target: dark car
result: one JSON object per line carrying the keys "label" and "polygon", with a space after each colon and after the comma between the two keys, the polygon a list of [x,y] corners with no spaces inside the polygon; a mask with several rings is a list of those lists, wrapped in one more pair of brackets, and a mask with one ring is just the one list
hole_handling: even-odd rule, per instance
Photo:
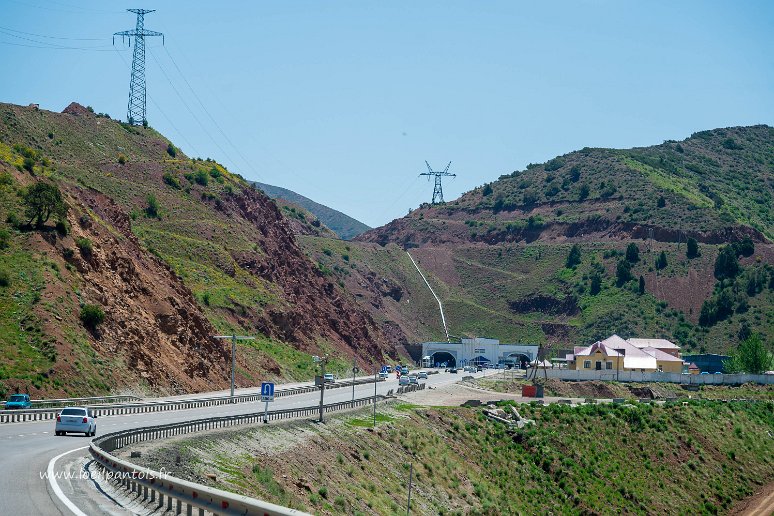
{"label": "dark car", "polygon": [[13,394],[9,400],[5,402],[5,410],[27,409],[31,408],[31,401],[29,395],[25,394]]}

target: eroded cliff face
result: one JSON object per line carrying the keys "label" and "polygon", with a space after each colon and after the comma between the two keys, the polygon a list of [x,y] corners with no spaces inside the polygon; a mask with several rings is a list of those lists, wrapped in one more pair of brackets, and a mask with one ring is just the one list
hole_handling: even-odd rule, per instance
{"label": "eroded cliff face", "polygon": [[[346,359],[354,355],[361,364],[375,364],[396,353],[391,336],[337,284],[323,274],[297,245],[291,226],[274,201],[213,161],[188,159],[153,130],[125,126],[72,103],[62,114],[3,104],[0,120],[0,171],[9,176],[0,193],[2,218],[23,211],[20,192],[36,182],[52,183],[60,189],[69,208],[66,232],[56,230],[52,219],[44,228],[12,227],[10,249],[24,253],[30,260],[30,273],[40,278],[39,297],[16,325],[22,332],[19,342],[29,346],[33,360],[15,356],[3,383],[6,389],[19,386],[37,395],[86,394],[120,390],[165,393],[191,392],[227,388],[230,368],[230,343],[212,339],[214,334],[233,331],[258,335],[262,339],[306,353],[328,352]],[[264,352],[258,344],[238,355],[237,385],[252,385],[261,380],[294,377],[282,357]],[[79,318],[83,305],[98,305],[105,313],[104,321],[90,331]],[[23,152],[35,153],[35,164],[29,170],[22,166]],[[151,216],[148,207],[151,197],[159,206],[159,213]],[[222,297],[210,304],[208,295],[211,291]],[[0,335],[0,345],[13,345]]]}

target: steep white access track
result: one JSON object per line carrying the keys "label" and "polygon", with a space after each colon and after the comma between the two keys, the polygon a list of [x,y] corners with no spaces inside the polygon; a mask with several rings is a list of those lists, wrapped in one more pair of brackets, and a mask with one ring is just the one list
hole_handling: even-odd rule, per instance
{"label": "steep white access track", "polygon": [[450,340],[444,313],[442,303],[440,299],[433,290],[428,281],[422,272],[413,258],[407,250],[406,253],[409,257],[414,266],[419,273],[422,278],[430,291],[438,303],[442,322],[446,337],[448,342]]}

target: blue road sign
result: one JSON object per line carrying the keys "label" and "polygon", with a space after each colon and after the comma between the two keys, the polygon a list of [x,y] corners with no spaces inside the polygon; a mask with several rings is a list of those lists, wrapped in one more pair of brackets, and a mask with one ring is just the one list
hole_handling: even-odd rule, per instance
{"label": "blue road sign", "polygon": [[262,382],[261,389],[261,400],[268,402],[274,400],[274,396],[275,384],[268,382]]}
{"label": "blue road sign", "polygon": [[381,372],[388,372],[388,370],[387,366],[382,366],[381,368]]}

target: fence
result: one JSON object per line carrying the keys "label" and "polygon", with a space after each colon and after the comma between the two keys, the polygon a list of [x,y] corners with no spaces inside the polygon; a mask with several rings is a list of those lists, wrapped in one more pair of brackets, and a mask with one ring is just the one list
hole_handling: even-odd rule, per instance
{"label": "fence", "polygon": [[[218,515],[234,514],[245,515],[299,515],[304,513],[251,498],[197,484],[134,465],[130,462],[116,457],[110,453],[123,447],[143,441],[161,439],[184,434],[231,427],[238,425],[258,423],[264,420],[264,412],[248,414],[208,418],[187,422],[141,428],[110,433],[93,440],[90,446],[90,452],[100,467],[108,471],[121,487],[161,509],[166,505],[166,510],[181,515],[184,504],[188,515],[192,515],[195,508],[200,516],[208,512]],[[267,415],[269,421],[310,416],[319,414],[319,405],[307,407],[270,411]],[[386,397],[378,396],[324,405],[324,412],[333,412],[368,405]]]}
{"label": "fence", "polygon": [[[262,395],[257,391],[256,393],[236,395],[232,399],[230,395],[183,400],[179,400],[125,404],[99,405],[91,407],[90,411],[96,416],[103,416],[120,415],[173,410],[181,410],[234,403],[239,403],[260,401]],[[22,422],[46,420],[53,420],[59,413],[60,409],[31,409],[27,410],[0,410],[0,423]],[[280,397],[318,391],[318,386],[304,386],[275,391],[275,397]],[[325,385],[326,390],[338,388],[352,387],[353,381],[343,381]],[[375,378],[365,378],[355,380],[354,385],[373,383]],[[384,381],[384,379],[377,379],[377,381]]]}
{"label": "fence", "polygon": [[707,374],[693,375],[677,373],[659,372],[652,372],[596,370],[576,370],[549,368],[544,370],[540,369],[537,373],[538,378],[543,377],[554,378],[564,380],[593,380],[631,382],[659,382],[695,385],[740,385],[746,383],[755,383],[767,385],[774,384],[774,375],[730,374]]}

